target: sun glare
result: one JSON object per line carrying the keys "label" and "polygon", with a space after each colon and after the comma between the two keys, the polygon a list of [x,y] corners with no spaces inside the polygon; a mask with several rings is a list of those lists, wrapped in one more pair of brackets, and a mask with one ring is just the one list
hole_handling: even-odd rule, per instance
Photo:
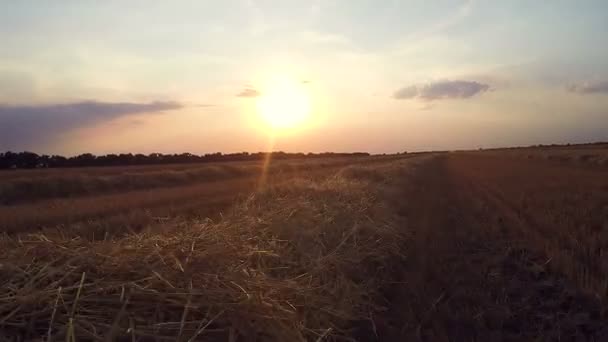
{"label": "sun glare", "polygon": [[273,129],[283,129],[294,128],[304,123],[310,115],[311,107],[309,94],[304,84],[293,80],[284,78],[275,80],[269,84],[267,88],[263,89],[262,96],[258,98],[257,105],[257,110],[262,119]]}

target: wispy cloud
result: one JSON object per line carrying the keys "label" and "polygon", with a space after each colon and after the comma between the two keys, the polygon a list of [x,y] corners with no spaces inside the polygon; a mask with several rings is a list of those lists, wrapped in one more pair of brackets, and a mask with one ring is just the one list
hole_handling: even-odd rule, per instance
{"label": "wispy cloud", "polygon": [[406,86],[399,89],[392,96],[396,99],[409,99],[413,98],[418,97],[419,93],[419,87],[415,85],[409,85],[411,86]]}
{"label": "wispy cloud", "polygon": [[257,90],[253,88],[246,88],[244,89],[235,96],[240,97],[244,97],[248,98],[257,97],[261,95],[261,93]]}
{"label": "wispy cloud", "polygon": [[75,129],[92,125],[117,118],[136,114],[160,112],[182,108],[182,104],[175,102],[159,102],[141,103],[119,102],[115,103],[107,102],[86,101],[76,103],[41,105],[0,105],[0,150],[7,149],[17,149],[35,146],[49,141],[64,133]]}
{"label": "wispy cloud", "polygon": [[579,84],[573,84],[568,86],[567,89],[568,91],[580,94],[608,94],[608,81],[602,81],[598,82],[587,82]]}
{"label": "wispy cloud", "polygon": [[399,89],[393,94],[393,98],[398,99],[412,99],[417,98],[422,100],[429,101],[444,99],[461,99],[470,98],[474,96],[485,92],[491,89],[489,85],[475,81],[461,80],[444,80],[421,85],[410,85]]}

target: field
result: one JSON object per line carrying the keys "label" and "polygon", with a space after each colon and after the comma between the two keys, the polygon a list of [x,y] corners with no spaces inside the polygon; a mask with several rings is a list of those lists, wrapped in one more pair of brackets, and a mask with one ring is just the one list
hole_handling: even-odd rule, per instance
{"label": "field", "polygon": [[539,341],[603,341],[608,334],[608,261],[604,254],[608,247],[608,146],[590,145],[358,157],[184,165],[0,171],[0,339],[12,340],[239,341]]}

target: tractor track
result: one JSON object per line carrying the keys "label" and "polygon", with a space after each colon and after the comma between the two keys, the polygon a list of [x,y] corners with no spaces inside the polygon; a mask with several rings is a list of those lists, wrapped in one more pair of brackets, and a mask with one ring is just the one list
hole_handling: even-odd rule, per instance
{"label": "tractor track", "polygon": [[[380,340],[466,341],[526,341],[530,340],[581,341],[601,341],[608,336],[608,324],[603,313],[601,300],[554,265],[553,257],[543,245],[551,228],[534,216],[535,207],[517,201],[528,191],[542,191],[571,178],[550,165],[518,165],[519,161],[497,161],[491,158],[453,154],[440,156],[428,162],[405,187],[400,210],[406,219],[406,228],[414,232],[408,256],[409,260],[402,268],[399,278],[401,283],[387,291],[389,308],[383,324],[385,334],[380,336]],[[528,181],[529,188],[517,183],[523,174],[536,178]],[[594,182],[583,181],[579,186],[581,191]],[[596,170],[591,175],[599,176],[606,174]],[[513,169],[505,169],[503,165],[510,165]],[[503,171],[497,170],[499,164]]]}

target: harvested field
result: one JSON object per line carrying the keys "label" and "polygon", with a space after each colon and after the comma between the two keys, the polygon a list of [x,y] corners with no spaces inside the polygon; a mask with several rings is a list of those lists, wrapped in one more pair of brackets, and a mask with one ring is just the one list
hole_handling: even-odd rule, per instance
{"label": "harvested field", "polygon": [[529,148],[520,148],[502,149],[485,152],[489,154],[497,153],[498,156],[509,156],[526,159],[543,160],[562,164],[566,163],[571,164],[576,164],[587,167],[608,167],[608,144],[604,143],[595,143],[597,144],[579,145],[566,145],[548,146]]}
{"label": "harvested field", "polygon": [[[57,169],[25,170],[12,171],[6,170],[0,173],[0,204],[8,205],[54,198],[93,196],[109,193],[119,193],[136,190],[145,190],[193,184],[216,182],[238,178],[257,178],[262,172],[264,166],[262,162],[227,162],[193,165],[175,165],[112,167],[100,167]],[[320,158],[315,160],[303,161],[299,160],[289,161],[277,161],[270,164],[269,169],[265,171],[269,174],[299,173],[347,165],[354,162],[358,158]],[[367,162],[373,161],[379,158],[367,158]]]}
{"label": "harvested field", "polygon": [[[0,338],[19,340],[114,340],[321,341],[325,340],[432,341],[601,341],[608,333],[607,313],[608,267],[603,258],[608,242],[608,168],[598,164],[564,163],[544,158],[523,158],[508,151],[482,151],[365,158],[295,165],[286,160],[281,172],[270,172],[262,185],[259,176],[233,176],[222,179],[139,188],[127,186],[97,194],[53,192],[52,199],[22,194],[18,202],[0,207],[4,235],[0,243]],[[27,179],[29,172],[10,171],[3,180]],[[82,177],[101,177],[101,171],[81,169]],[[44,182],[45,176],[38,174],[32,180]]]}
{"label": "harvested field", "polygon": [[413,234],[409,257],[402,269],[401,281],[408,282],[406,286],[392,289],[389,297],[399,300],[398,310],[391,311],[389,322],[399,331],[388,336],[394,339],[507,341],[557,340],[566,341],[576,340],[601,341],[608,333],[606,321],[606,279],[602,256],[606,247],[603,236],[608,228],[608,169],[588,169],[566,165],[557,166],[543,161],[527,161],[480,153],[460,153],[439,156],[427,164],[409,186],[409,195],[417,201],[401,207]]}

